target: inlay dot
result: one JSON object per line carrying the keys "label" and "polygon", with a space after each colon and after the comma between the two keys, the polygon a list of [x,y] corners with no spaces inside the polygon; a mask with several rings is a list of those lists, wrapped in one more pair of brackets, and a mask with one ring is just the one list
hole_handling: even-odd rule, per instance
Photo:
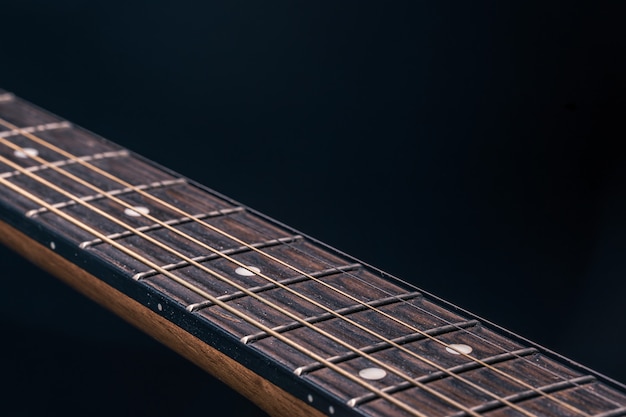
{"label": "inlay dot", "polygon": [[245,276],[252,276],[260,272],[260,269],[256,267],[250,266],[246,266],[245,268],[243,267],[239,267],[235,269],[235,271],[238,275]]}
{"label": "inlay dot", "polygon": [[157,305],[157,309],[160,311],[164,310],[163,309],[162,305],[159,303]]}
{"label": "inlay dot", "polygon": [[32,148],[22,148],[24,149],[14,151],[14,155],[19,158],[25,159],[29,157],[34,157],[38,156],[38,152],[36,149]]}
{"label": "inlay dot", "polygon": [[331,406],[333,405],[329,406],[328,410],[331,415],[335,413],[335,410],[333,406]]}
{"label": "inlay dot", "polygon": [[370,380],[379,380],[384,378],[387,374],[383,369],[373,367],[371,368],[366,368],[359,371],[359,376],[365,379]]}
{"label": "inlay dot", "polygon": [[310,394],[308,394],[307,397],[307,399],[309,403],[313,403],[314,399],[312,395]]}
{"label": "inlay dot", "polygon": [[468,354],[472,352],[472,347],[468,345],[464,344],[452,344],[447,347],[446,346],[446,351],[452,354],[458,355],[462,353],[463,354]]}
{"label": "inlay dot", "polygon": [[143,215],[149,214],[150,210],[146,207],[140,206],[136,206],[132,208],[127,208],[123,211],[127,216],[134,217],[139,217]]}
{"label": "inlay dot", "polygon": [[51,241],[49,245],[52,250],[55,250],[56,249],[56,245],[54,241]]}

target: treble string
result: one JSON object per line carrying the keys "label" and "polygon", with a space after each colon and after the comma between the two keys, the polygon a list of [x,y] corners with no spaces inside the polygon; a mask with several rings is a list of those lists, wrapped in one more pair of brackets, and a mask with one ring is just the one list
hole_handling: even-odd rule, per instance
{"label": "treble string", "polygon": [[[355,376],[338,366],[260,322],[188,282],[132,250],[120,244],[113,239],[48,203],[44,200],[5,179],[0,177],[1,184],[41,206],[46,208],[60,217],[107,243],[117,249],[174,281],[195,292],[228,312],[254,326],[304,354],[319,362],[343,376],[385,399],[406,411],[418,417],[429,417],[414,409],[405,403]],[[213,271],[206,270],[212,275],[234,286],[243,292],[282,313],[300,322],[303,326],[308,327],[321,334],[357,353],[358,349],[318,329],[296,316],[251,292]],[[481,417],[478,413],[474,412],[453,400],[448,399],[427,387],[422,387],[460,409],[476,417]],[[61,189],[43,179],[42,183],[55,191],[62,193]],[[144,234],[134,229],[129,224],[124,227],[140,236],[146,238]],[[0,156],[0,162],[12,164],[8,159]],[[107,214],[92,207],[87,207],[102,215]],[[28,172],[19,166],[17,170],[25,174]],[[79,202],[79,198],[73,198],[74,201]],[[154,244],[161,246],[157,240]],[[184,255],[179,255],[184,259]]]}
{"label": "treble string", "polygon": [[[535,391],[539,394],[547,397],[561,403],[561,401],[526,383],[482,361],[469,355],[455,349],[454,346],[449,346],[442,341],[419,330],[381,311],[370,305],[362,303],[362,301],[341,291],[330,285],[320,281],[323,284],[335,291],[343,294],[354,300],[358,303],[362,304],[373,310],[378,312],[398,322],[451,349],[455,350],[460,354],[464,355],[474,361],[481,364],[486,367],[492,369],[513,380]],[[376,336],[389,343],[395,347],[421,360],[434,366],[453,377],[462,381],[489,395],[490,395],[513,408],[519,409],[519,411],[524,412],[526,411],[519,408],[505,399],[497,397],[489,391],[482,388],[459,376],[448,371],[437,364],[425,358],[420,357],[407,349],[362,326],[348,319],[317,303],[312,300],[307,300],[326,310],[330,313]],[[201,221],[200,222],[208,227],[244,245],[256,250],[263,255],[283,264],[300,273],[306,276],[311,276],[298,269],[262,251],[261,251],[245,242],[242,241],[235,237],[229,235],[229,234],[218,229],[213,226]],[[148,193],[143,192],[137,189],[138,192],[149,197],[158,202],[187,215],[187,213],[164,202]],[[276,284],[304,299],[306,298],[274,280],[261,274],[256,274]],[[137,188],[122,180],[102,171],[106,176],[113,179],[122,184],[123,184],[133,189]],[[206,248],[229,260],[245,268],[246,266],[227,256],[219,253],[212,248],[208,247]],[[163,223],[149,215],[144,216],[158,223],[162,223],[162,225],[177,233],[182,234],[176,229]],[[586,414],[566,403],[562,403],[574,411],[584,415]],[[205,247],[206,245],[188,236],[185,237]],[[49,145],[51,146],[45,145],[56,151],[63,151],[51,144]],[[76,157],[64,151],[64,152],[69,159],[76,159]],[[88,166],[100,172],[101,170],[87,163],[82,164]],[[7,123],[7,127],[20,130],[18,128]],[[123,204],[131,208],[132,207],[118,199],[118,203]],[[90,184],[85,184],[95,190],[97,190]],[[101,190],[96,189],[106,195],[107,193]],[[27,137],[34,136],[29,134],[28,133]],[[195,219],[193,220],[197,221],[200,219]],[[48,143],[42,140],[40,141]]]}
{"label": "treble string", "polygon": [[[376,337],[394,347],[438,369],[442,372],[492,397],[498,401],[531,417],[534,415],[526,411],[513,403],[451,371],[431,360],[416,354],[405,347],[340,314],[329,308],[297,292],[285,285],[261,273],[256,274],[295,295],[313,304],[340,319]],[[112,200],[132,210],[132,206],[88,182],[68,172],[57,167],[37,156],[31,156],[34,160],[88,187]],[[145,217],[182,236],[189,240],[242,267],[247,269],[247,266],[231,257],[220,252],[215,249],[148,214],[144,214]],[[417,385],[415,381],[407,375],[401,374],[396,370],[381,362],[370,358],[375,363],[387,368],[392,372],[397,374],[412,384]],[[194,262],[197,267],[215,275],[212,271],[198,263]],[[11,148],[23,151],[20,147],[9,142]],[[177,253],[176,255],[191,263],[189,258]],[[176,253],[167,246],[159,245],[167,250],[173,253]],[[451,349],[460,353],[454,346],[450,346],[440,342]],[[356,354],[365,357],[369,357],[360,350]],[[121,225],[123,224],[115,218],[111,217],[110,219]],[[360,305],[370,306],[354,298]],[[69,195],[70,200],[76,200],[75,196]],[[446,397],[446,401],[452,401]]]}
{"label": "treble string", "polygon": [[[341,270],[342,274],[355,280],[392,298],[394,298],[401,304],[417,311],[421,314],[425,314],[443,322],[457,331],[466,333],[499,350],[503,348],[499,344],[483,335],[472,331],[465,327],[428,309],[412,303],[387,289],[375,285],[371,280],[367,280],[348,270]],[[525,362],[532,367],[536,367],[547,372],[562,381],[566,381],[576,387],[581,387],[580,382],[568,380],[565,376],[558,373],[554,370],[541,365],[534,361],[514,351],[503,349],[503,352],[518,360]],[[283,244],[292,250],[301,254],[309,257],[317,262],[330,268],[340,270],[334,264],[323,258],[317,255],[304,251],[292,242],[284,242]],[[621,405],[613,399],[599,393],[595,393],[605,400],[617,406]],[[418,289],[413,285],[405,282],[395,277],[384,273],[390,278],[405,285]],[[261,237],[267,237],[266,233],[257,227],[252,227]]]}
{"label": "treble string", "polygon": [[[491,396],[495,399],[532,417],[534,416],[505,399],[449,371],[435,362],[420,356],[387,338],[350,319],[337,313],[325,306],[297,292],[274,279],[260,275],[269,281],[324,310],[340,319],[373,335],[383,341],[395,347],[448,374],[452,377],[460,380]],[[92,210],[102,216],[129,230],[148,241],[170,252],[193,265],[205,271],[240,290],[246,288],[239,285],[210,269],[153,238],[140,232],[113,216],[94,207],[72,194],[60,189],[54,189],[72,200]],[[309,324],[309,328],[338,343],[358,354],[387,369],[414,385],[424,388],[424,384],[417,384],[411,377],[388,365],[366,354],[359,349],[345,343],[338,338]],[[132,209],[131,205],[113,196],[108,195],[105,191],[55,166],[54,170],[63,171],[67,177],[91,188],[95,191],[108,197],[113,201]],[[247,295],[255,294],[254,298],[266,304],[276,310],[301,323],[307,322],[276,305],[248,290]],[[219,255],[219,251],[173,228],[150,215],[146,214],[146,218],[161,223],[165,227],[171,228],[178,233],[195,243],[203,246]],[[464,411],[470,410],[435,390],[429,389],[428,391],[453,405],[463,407]],[[36,175],[28,172],[28,176],[52,189],[51,183]],[[244,264],[222,253],[224,258],[246,269]],[[33,158],[43,165],[53,167],[50,163],[35,155]],[[1,160],[17,170],[20,166],[11,162],[4,157],[0,157]],[[24,150],[18,146],[14,145],[17,150]]]}
{"label": "treble string", "polygon": [[[384,368],[455,407],[476,417],[480,415],[456,401],[422,383],[414,381],[411,377],[349,344],[329,333],[312,325],[305,320],[273,303],[259,296],[253,292],[186,256],[170,248],[166,245],[108,214],[44,179],[27,171],[27,170],[0,155],[0,161],[70,199],[134,233],[138,236],[170,252],[228,284],[266,305],[298,322],[304,326]],[[227,304],[175,275],[142,256],[135,253],[112,239],[68,215],[51,205],[0,177],[0,183],[23,195],[65,219],[91,233],[120,250],[180,284],[224,308]],[[253,319],[242,313],[234,315],[244,318],[247,322],[256,326],[262,330],[302,352],[333,370],[384,398],[408,412],[421,417],[426,417],[408,405],[381,390],[377,389],[327,360],[294,342],[267,326],[258,323]],[[236,309],[230,307],[225,310],[234,314]]]}
{"label": "treble string", "polygon": [[[290,268],[303,275],[307,276],[331,289],[352,299],[358,303],[391,319],[444,346],[449,348],[490,369],[529,388],[539,394],[561,403],[574,411],[584,415],[586,414],[570,405],[550,396],[541,390],[518,379],[472,356],[460,351],[453,346],[448,345],[442,341],[374,307],[324,282],[319,280],[289,264],[268,254],[245,242],[201,220],[191,216],[193,220],[198,222],[213,230],[238,242],[247,247],[260,253],[265,256]],[[389,343],[393,346],[441,370],[454,378],[461,380],[491,396],[495,396],[491,392],[468,381],[464,378],[450,372],[433,362],[421,357],[365,327],[358,324],[311,300],[306,299],[339,318],[350,323],[375,336]],[[104,171],[88,163],[78,160],[78,162],[107,177],[136,191],[145,196],[185,215],[189,214],[167,203]],[[75,156],[41,139],[34,137],[28,131],[26,135],[36,141],[74,160]],[[304,299],[305,297],[276,281],[260,273],[254,273]],[[247,267],[235,260],[196,240],[196,242],[219,255],[247,269]],[[194,240],[191,236],[186,236],[176,229],[148,215],[144,216],[189,239]],[[112,199],[117,200],[109,196],[103,191],[95,188],[90,183],[83,184],[106,195]],[[513,408],[517,408],[511,403],[502,398],[505,403]],[[7,126],[14,129],[22,130],[6,122]],[[118,202],[132,209],[128,204],[118,200]]]}

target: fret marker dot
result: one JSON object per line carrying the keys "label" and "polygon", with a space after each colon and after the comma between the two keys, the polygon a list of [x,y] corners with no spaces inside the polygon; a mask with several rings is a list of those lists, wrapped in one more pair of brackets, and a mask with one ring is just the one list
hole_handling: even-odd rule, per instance
{"label": "fret marker dot", "polygon": [[307,399],[309,403],[313,403],[314,398],[313,397],[311,394],[308,394],[307,397]]}
{"label": "fret marker dot", "polygon": [[29,157],[35,157],[38,155],[38,151],[36,149],[32,148],[22,148],[24,149],[14,151],[14,155],[19,158],[25,159]]}
{"label": "fret marker dot", "polygon": [[138,216],[149,214],[149,209],[145,207],[141,206],[136,206],[132,208],[127,208],[123,211],[127,216],[134,217],[140,217]]}
{"label": "fret marker dot", "polygon": [[333,405],[329,406],[328,410],[331,415],[335,413],[335,410],[333,406],[331,406]]}
{"label": "fret marker dot", "polygon": [[363,369],[359,372],[359,376],[365,379],[370,380],[379,380],[384,378],[387,374],[383,369],[372,367],[374,368],[367,368]]}
{"label": "fret marker dot", "polygon": [[244,276],[252,276],[260,272],[260,269],[256,267],[250,266],[245,267],[247,268],[241,267],[235,268],[235,272],[239,275]]}
{"label": "fret marker dot", "polygon": [[159,302],[157,305],[158,310],[161,311],[163,310],[163,308],[161,304]]}
{"label": "fret marker dot", "polygon": [[52,250],[55,250],[56,249],[56,245],[54,241],[51,241],[49,245]]}
{"label": "fret marker dot", "polygon": [[472,352],[472,347],[468,345],[464,344],[452,344],[447,347],[446,346],[446,351],[452,354],[458,355],[462,353],[464,354],[468,354]]}

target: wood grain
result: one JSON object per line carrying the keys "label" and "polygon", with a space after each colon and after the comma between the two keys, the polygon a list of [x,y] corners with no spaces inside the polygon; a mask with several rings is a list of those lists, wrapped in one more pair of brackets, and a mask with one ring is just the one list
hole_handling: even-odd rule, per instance
{"label": "wood grain", "polygon": [[[221,352],[229,352],[210,338],[213,330],[198,333],[185,324],[189,311],[205,324],[211,323],[248,347],[281,366],[286,375],[299,375],[289,383],[301,384],[311,399],[311,390],[324,393],[331,414],[341,406],[346,415],[405,415],[403,410],[418,416],[457,416],[489,412],[491,416],[508,415],[515,410],[526,415],[621,415],[626,413],[626,395],[622,386],[616,392],[585,370],[568,366],[554,355],[471,315],[398,281],[379,271],[194,183],[75,126],[32,134],[25,131],[44,123],[61,121],[45,113],[40,114],[25,102],[1,104],[12,121],[0,123],[12,136],[2,160],[5,164],[0,199],[7,207],[7,224],[0,225],[1,242],[207,371],[273,416],[322,415],[303,400],[302,392],[280,383],[273,372],[263,372],[258,356],[242,364],[254,365],[250,369]],[[138,294],[122,290],[135,276],[145,287],[186,308],[184,317],[161,316],[162,304],[153,312]],[[11,226],[21,224],[16,219],[26,220],[40,232],[61,236],[73,247],[88,248],[81,261],[78,253],[39,244]],[[382,381],[359,376],[373,364],[389,371]],[[23,146],[41,147],[40,157],[22,158],[15,154]],[[92,258],[108,266],[105,270],[79,268]],[[459,344],[471,349],[472,355],[464,357],[447,348]],[[264,273],[240,274],[237,269],[251,265]],[[106,281],[111,271],[121,274],[120,282]],[[145,209],[149,216],[128,215],[137,207]],[[188,220],[199,215],[207,218],[197,224]],[[75,155],[94,162],[80,164]]]}
{"label": "wood grain", "polygon": [[0,221],[0,242],[96,302],[103,306],[189,360],[252,401],[263,410],[275,417],[322,416],[320,412],[302,401],[294,397],[222,353],[203,342],[95,277],[7,224]]}

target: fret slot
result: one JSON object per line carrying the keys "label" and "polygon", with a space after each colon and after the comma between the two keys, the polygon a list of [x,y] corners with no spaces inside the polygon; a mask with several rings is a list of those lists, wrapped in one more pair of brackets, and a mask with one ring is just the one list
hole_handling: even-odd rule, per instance
{"label": "fret slot", "polygon": [[[119,151],[112,151],[99,153],[92,155],[78,157],[74,159],[63,160],[51,162],[47,165],[41,165],[26,167],[24,169],[29,172],[36,172],[50,169],[50,166],[60,167],[67,166],[79,163],[79,161],[87,162],[110,158],[125,157],[129,155],[128,151],[124,150]],[[11,172],[5,172],[0,174],[0,178],[8,178],[23,175],[20,171],[13,171]]]}
{"label": "fret slot", "polygon": [[[523,401],[538,397],[543,393],[548,394],[569,389],[593,382],[597,379],[593,376],[588,375],[570,379],[539,387],[534,390],[527,390],[501,398],[511,403],[519,403]],[[493,400],[471,408],[471,410],[478,413],[482,413],[508,406],[501,401],[497,400]],[[464,412],[459,412],[449,417],[463,417],[467,414]]]}
{"label": "fret slot", "polygon": [[[370,354],[395,347],[390,342],[400,345],[403,345],[424,339],[428,336],[434,337],[443,334],[473,327],[480,323],[476,320],[470,320],[468,321],[460,322],[435,328],[429,329],[421,333],[414,333],[392,339],[388,342],[381,342],[359,349],[360,352]],[[296,368],[293,372],[298,375],[303,375],[325,367],[320,362],[314,362],[310,364]],[[359,357],[359,354],[352,352],[351,352],[326,359],[332,363],[339,363],[348,361]]]}
{"label": "fret slot", "polygon": [[65,121],[61,122],[56,122],[41,124],[35,126],[31,126],[5,131],[0,132],[0,138],[5,138],[13,136],[22,135],[24,132],[29,133],[42,132],[48,130],[61,129],[65,128],[69,128],[73,125],[70,122]]}
{"label": "fret slot", "polygon": [[[313,272],[307,275],[301,275],[278,281],[280,284],[285,285],[295,284],[310,279],[311,277],[318,278],[326,277],[333,274],[345,272],[358,269],[363,265],[356,263],[354,264],[334,267],[320,271]],[[270,283],[268,284],[249,288],[248,290],[256,294],[271,290],[278,288],[277,284]],[[219,297],[217,299],[225,302],[235,300],[235,299],[247,296],[244,292],[239,291]],[[187,310],[194,312],[204,308],[212,306],[214,303],[209,300],[203,302],[192,304],[187,307]]]}
{"label": "fret slot", "polygon": [[[249,251],[251,250],[249,246],[239,246],[239,247],[228,249],[207,255],[199,256],[192,258],[193,261],[200,263],[209,261],[220,258],[224,255],[232,255]],[[286,243],[293,242],[303,238],[299,235],[296,235],[288,237],[273,239],[262,242],[257,242],[249,245],[252,247],[259,249],[266,248]],[[167,271],[183,268],[192,265],[187,261],[183,261],[175,263],[162,266],[161,268]],[[146,271],[134,274],[133,279],[139,280],[161,273],[153,269]]]}
{"label": "fret slot", "polygon": [[[137,189],[145,191],[152,190],[173,185],[185,183],[186,179],[177,179],[173,180],[157,181],[148,184],[137,185],[132,188],[128,187],[120,189],[116,189],[109,191],[105,194],[100,193],[79,198],[79,200],[86,202],[101,200],[113,196],[118,196],[135,192]],[[63,202],[58,203],[51,205],[54,207],[60,209],[78,204],[76,200],[68,200]],[[26,217],[33,217],[49,211],[49,209],[44,207],[37,209],[31,210],[26,213]],[[90,245],[97,243],[94,241],[80,243],[82,248]]]}
{"label": "fret slot", "polygon": [[[380,307],[386,305],[408,300],[421,296],[421,294],[417,292],[413,292],[411,293],[397,295],[362,304],[358,304],[337,310],[333,313],[324,313],[317,316],[309,317],[304,320],[308,323],[313,324],[332,319],[338,316],[346,316],[353,313],[360,312],[372,307]],[[271,330],[282,333],[303,327],[303,324],[298,322],[292,322],[285,325],[275,327]],[[245,344],[252,343],[270,336],[265,332],[260,332],[255,334],[245,336],[240,340]]]}
{"label": "fret slot", "polygon": [[[489,365],[491,365],[537,353],[537,349],[533,348],[525,348],[481,359],[481,361]],[[458,375],[471,370],[477,369],[483,366],[481,363],[472,361],[464,364],[448,368],[447,371],[453,374]],[[443,378],[449,377],[449,374],[443,371],[436,371],[415,379],[419,383],[426,383]],[[352,408],[374,400],[379,397],[375,394],[370,393],[359,397],[352,398],[348,403]],[[415,386],[408,382],[402,382],[402,383],[384,388],[382,391],[386,393],[391,394],[412,388]]]}

